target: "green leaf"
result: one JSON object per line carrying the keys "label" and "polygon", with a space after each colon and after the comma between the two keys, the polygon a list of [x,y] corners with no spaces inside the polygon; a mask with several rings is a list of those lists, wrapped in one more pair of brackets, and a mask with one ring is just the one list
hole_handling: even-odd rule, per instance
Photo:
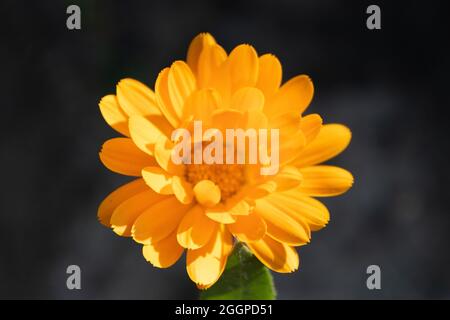
{"label": "green leaf", "polygon": [[272,300],[276,298],[276,293],[272,276],[269,270],[250,252],[246,246],[241,243],[237,243],[231,255],[228,259],[227,265],[225,270],[219,281],[210,288],[201,292],[200,297],[201,300],[255,300],[259,299],[264,300]]}

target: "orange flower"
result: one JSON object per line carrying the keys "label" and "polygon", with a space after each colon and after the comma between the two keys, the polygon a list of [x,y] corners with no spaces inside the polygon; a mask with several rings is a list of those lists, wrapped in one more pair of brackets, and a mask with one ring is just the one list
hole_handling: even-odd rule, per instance
{"label": "orange flower", "polygon": [[[323,228],[329,220],[329,213],[326,207],[313,197],[335,196],[348,190],[354,181],[352,175],[344,169],[320,164],[342,152],[350,142],[351,133],[345,126],[337,124],[322,125],[322,118],[318,114],[302,115],[313,98],[313,86],[310,78],[304,75],[296,76],[281,86],[282,72],[281,64],[275,56],[270,54],[259,55],[251,45],[239,45],[228,54],[210,34],[200,34],[191,42],[186,61],[177,61],[160,72],[153,90],[133,79],[122,79],[117,86],[116,95],[106,95],[100,102],[100,110],[107,123],[124,136],[106,141],[100,153],[100,159],[107,168],[117,173],[138,178],[114,191],[99,205],[98,216],[100,221],[119,235],[131,237],[143,246],[143,255],[154,266],[164,268],[172,265],[187,251],[187,273],[199,288],[207,288],[218,280],[225,267],[227,258],[232,251],[234,239],[244,242],[260,261],[274,271],[286,273],[298,270],[299,260],[295,247],[310,242],[311,232]],[[261,175],[259,164],[176,164],[172,160],[174,145],[172,132],[179,127],[193,131],[193,121],[198,121],[223,132],[229,128],[279,129],[279,171],[274,175]]]}

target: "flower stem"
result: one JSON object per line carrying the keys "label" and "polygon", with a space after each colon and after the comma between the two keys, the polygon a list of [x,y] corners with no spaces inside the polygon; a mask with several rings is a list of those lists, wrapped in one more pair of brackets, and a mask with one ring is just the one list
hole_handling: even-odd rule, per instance
{"label": "flower stem", "polygon": [[274,285],[273,278],[270,271],[263,265],[259,261],[243,243],[237,242],[234,247],[233,252],[228,259],[227,265],[223,274],[217,283],[207,290],[200,292],[200,300],[227,300],[231,299],[236,300],[255,300],[259,299],[264,300],[272,300],[276,298],[276,291]]}

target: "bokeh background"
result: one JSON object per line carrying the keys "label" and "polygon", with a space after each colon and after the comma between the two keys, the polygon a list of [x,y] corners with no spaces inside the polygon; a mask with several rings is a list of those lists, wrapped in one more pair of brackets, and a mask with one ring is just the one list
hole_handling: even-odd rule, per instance
{"label": "bokeh background", "polygon": [[[294,274],[274,276],[280,299],[351,299],[450,298],[450,277],[448,188],[449,174],[446,112],[449,106],[448,71],[448,23],[441,2],[375,1],[382,10],[382,30],[370,31],[365,27],[367,2],[327,0],[313,1],[282,0],[212,1],[22,1],[2,0],[0,6],[1,124],[0,261],[0,298],[67,299],[197,299],[197,291],[186,275],[183,258],[173,268],[160,270],[149,265],[142,256],[140,246],[125,238],[120,238],[97,222],[96,208],[106,194],[130,179],[111,173],[101,165],[98,155],[102,142],[117,135],[102,119],[97,104],[101,96],[114,92],[116,83],[123,77],[133,77],[153,87],[158,71],[175,60],[184,58],[190,40],[200,32],[210,31],[228,51],[239,43],[251,43],[260,53],[273,52],[283,62],[284,80],[301,73],[311,75],[317,93],[309,110],[320,113],[326,121],[346,123],[353,130],[353,140],[347,151],[331,162],[352,170],[356,180],[353,189],[343,196],[325,200],[333,216],[328,227],[314,234],[311,245],[300,248],[301,268]],[[66,6],[78,3],[82,12],[82,30],[70,31],[66,28]],[[80,265],[82,272],[82,291],[66,289],[66,267],[71,264]],[[371,291],[366,288],[366,267],[372,264],[380,265],[382,273],[382,289]]]}

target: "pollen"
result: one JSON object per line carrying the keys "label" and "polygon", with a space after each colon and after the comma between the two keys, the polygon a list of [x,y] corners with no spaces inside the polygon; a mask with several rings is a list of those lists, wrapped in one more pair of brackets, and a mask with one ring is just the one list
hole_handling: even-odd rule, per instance
{"label": "pollen", "polygon": [[206,164],[188,164],[186,167],[186,180],[194,185],[202,180],[210,180],[218,186],[221,192],[221,200],[224,201],[238,192],[245,183],[245,165],[239,164],[214,164],[210,165]]}

